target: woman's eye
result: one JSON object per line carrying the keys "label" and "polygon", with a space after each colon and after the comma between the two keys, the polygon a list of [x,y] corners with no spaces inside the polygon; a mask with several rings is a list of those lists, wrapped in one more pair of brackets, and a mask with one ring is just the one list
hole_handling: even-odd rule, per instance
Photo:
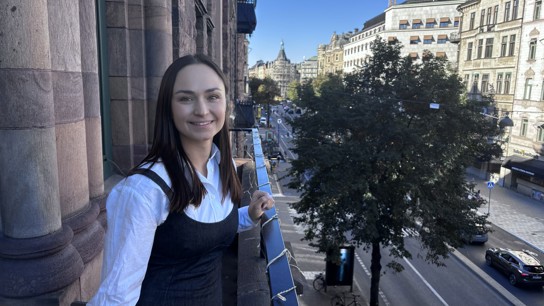
{"label": "woman's eye", "polygon": [[192,98],[191,97],[183,96],[184,97],[180,97],[179,96],[178,101],[183,102],[188,102],[192,101]]}
{"label": "woman's eye", "polygon": [[211,101],[215,101],[220,99],[220,96],[218,95],[212,95],[207,98]]}

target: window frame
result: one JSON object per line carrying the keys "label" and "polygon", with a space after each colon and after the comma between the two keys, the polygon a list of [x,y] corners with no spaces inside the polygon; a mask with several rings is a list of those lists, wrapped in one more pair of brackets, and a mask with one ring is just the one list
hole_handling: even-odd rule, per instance
{"label": "window frame", "polygon": [[504,86],[504,90],[503,94],[510,94],[511,73],[510,72],[506,72],[508,73],[505,73]]}
{"label": "window frame", "polygon": [[477,52],[476,57],[477,59],[481,59],[482,57],[483,51],[482,53],[483,49],[484,39],[479,39],[478,41],[477,48]]}
{"label": "window frame", "polygon": [[468,42],[467,47],[467,55],[466,60],[468,61],[472,60],[472,54],[473,46],[473,42]]}
{"label": "window frame", "polygon": [[504,18],[504,22],[506,22],[510,21],[510,8],[511,2],[509,1],[505,3]]}
{"label": "window frame", "polygon": [[473,30],[474,29],[475,19],[475,12],[472,12],[470,16],[469,30]]}
{"label": "window frame", "polygon": [[512,16],[511,20],[513,20],[517,19],[518,12],[519,6],[519,0],[513,0],[512,7]]}
{"label": "window frame", "polygon": [[522,118],[520,125],[520,136],[525,137],[527,136],[528,124],[528,118]]}
{"label": "window frame", "polygon": [[537,129],[537,134],[536,141],[539,142],[544,142],[544,128],[542,126],[538,126]]}
{"label": "window frame", "polygon": [[499,73],[497,74],[496,83],[496,93],[498,94],[502,94],[502,87],[503,77],[503,73]]}
{"label": "window frame", "polygon": [[532,83],[533,79],[531,78],[526,78],[525,80],[523,98],[525,100],[531,100],[532,90],[533,85]]}
{"label": "window frame", "polygon": [[542,1],[540,0],[536,0],[535,3],[533,14],[533,20],[537,20],[541,18],[540,17],[542,12]]}
{"label": "window frame", "polygon": [[510,34],[509,48],[508,52],[508,56],[514,56],[515,54],[514,55],[515,48],[516,36],[517,35],[513,34],[511,36]]}
{"label": "window frame", "polygon": [[482,74],[481,91],[483,93],[488,93],[489,89],[489,74]]}
{"label": "window frame", "polygon": [[497,5],[494,7],[493,18],[493,24],[497,24],[498,20],[499,5]]}
{"label": "window frame", "polygon": [[507,55],[508,39],[508,35],[504,35],[506,36],[502,36],[501,47],[500,53],[500,57],[506,57]]}
{"label": "window frame", "polygon": [[494,38],[492,37],[487,37],[485,43],[484,58],[492,58],[493,54],[493,48]]}
{"label": "window frame", "polygon": [[536,56],[537,40],[535,39],[531,39],[529,43],[529,53],[528,60],[536,60]]}
{"label": "window frame", "polygon": [[485,8],[480,10],[482,11],[481,12],[479,26],[481,27],[485,25],[485,18],[486,12]]}

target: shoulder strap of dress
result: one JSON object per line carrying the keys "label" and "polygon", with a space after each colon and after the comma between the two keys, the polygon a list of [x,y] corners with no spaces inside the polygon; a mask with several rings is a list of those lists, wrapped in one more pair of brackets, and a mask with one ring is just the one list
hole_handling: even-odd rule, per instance
{"label": "shoulder strap of dress", "polygon": [[132,174],[139,174],[143,175],[147,177],[157,184],[162,190],[171,202],[173,198],[173,192],[171,189],[161,177],[153,171],[149,169],[145,169],[139,168],[134,170],[133,169]]}

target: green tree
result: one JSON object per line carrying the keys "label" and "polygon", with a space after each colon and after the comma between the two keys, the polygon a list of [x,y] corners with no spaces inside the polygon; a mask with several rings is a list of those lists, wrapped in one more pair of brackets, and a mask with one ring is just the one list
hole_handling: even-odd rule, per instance
{"label": "green tree", "polygon": [[269,77],[262,79],[252,77],[249,81],[249,86],[252,97],[256,104],[261,105],[267,105],[267,122],[269,125],[270,119],[270,105],[276,105],[280,102],[275,98],[280,96],[281,92],[276,82]]}
{"label": "green tree", "polygon": [[297,81],[291,81],[293,82],[289,83],[287,90],[287,99],[288,99],[296,103],[301,99],[299,99],[300,83]]}
{"label": "green tree", "polygon": [[[478,113],[489,101],[465,101],[461,99],[463,84],[457,75],[448,71],[446,61],[427,52],[420,63],[400,56],[400,44],[391,45],[378,38],[371,47],[375,57],[359,71],[345,77],[341,83],[338,76],[329,76],[321,82],[320,95],[304,96],[307,112],[292,123],[296,129],[294,152],[302,158],[292,161],[290,186],[302,190],[301,200],[292,205],[299,214],[295,221],[306,224],[305,239],[327,255],[329,260],[339,261],[338,246],[349,244],[371,250],[371,276],[370,305],[378,305],[379,282],[382,269],[381,250],[385,248],[394,259],[386,265],[395,271],[402,271],[403,267],[396,259],[413,256],[405,247],[405,233],[415,233],[425,251],[424,259],[440,266],[453,249],[462,246],[462,233],[475,233],[479,224],[486,224],[486,216],[479,216],[475,210],[484,203],[483,199],[469,199],[470,185],[465,179],[465,168],[484,152],[492,157],[500,154],[500,147],[487,140],[499,132],[495,124]],[[430,108],[431,103],[440,107]]]}

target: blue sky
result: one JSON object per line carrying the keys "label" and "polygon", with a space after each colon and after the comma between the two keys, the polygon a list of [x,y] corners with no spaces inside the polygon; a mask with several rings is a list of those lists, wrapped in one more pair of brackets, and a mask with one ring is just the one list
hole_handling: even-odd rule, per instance
{"label": "blue sky", "polygon": [[293,63],[303,62],[303,57],[316,56],[319,44],[329,44],[331,35],[335,32],[339,34],[344,32],[353,31],[355,27],[361,29],[366,21],[382,13],[388,7],[388,0],[338,0],[334,1],[316,0],[257,0],[256,12],[257,18],[257,27],[249,39],[249,67],[253,66],[257,60],[270,61],[275,60],[280,49],[280,44],[283,39],[287,58]]}

